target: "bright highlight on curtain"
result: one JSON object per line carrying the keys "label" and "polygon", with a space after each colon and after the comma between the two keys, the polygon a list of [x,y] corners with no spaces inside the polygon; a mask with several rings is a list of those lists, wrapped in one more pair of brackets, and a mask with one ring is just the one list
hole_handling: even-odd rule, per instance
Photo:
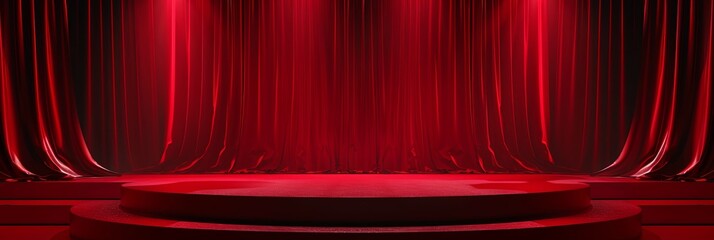
{"label": "bright highlight on curtain", "polygon": [[116,172],[476,172],[566,172],[674,178],[714,178],[714,154],[711,150],[712,41],[714,6],[710,1],[671,0],[651,1],[408,0],[247,0],[243,1],[195,0],[124,0],[94,1],[13,0],[0,2],[0,71],[1,89],[0,172],[6,178],[104,175]]}

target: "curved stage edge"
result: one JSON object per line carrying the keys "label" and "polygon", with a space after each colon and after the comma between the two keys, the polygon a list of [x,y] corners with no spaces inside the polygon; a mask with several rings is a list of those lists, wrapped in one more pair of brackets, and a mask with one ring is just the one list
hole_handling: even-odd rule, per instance
{"label": "curved stage edge", "polygon": [[[341,175],[246,174],[236,175],[129,175],[107,178],[84,178],[73,181],[57,182],[1,183],[0,210],[8,214],[0,217],[0,230],[10,237],[19,236],[23,239],[75,239],[127,239],[143,239],[190,239],[204,235],[216,239],[413,239],[426,236],[443,239],[471,239],[478,238],[523,239],[526,235],[533,239],[658,239],[663,240],[686,239],[708,239],[714,232],[714,217],[707,213],[714,209],[714,189],[709,182],[678,182],[644,181],[627,178],[610,178],[575,175],[511,174],[459,175],[423,174],[385,175]],[[200,208],[196,211],[180,211],[194,204],[227,210],[223,211],[206,211],[209,207]],[[231,203],[237,199],[245,204],[256,204],[256,208],[231,207]],[[503,206],[513,206],[510,216],[496,214],[508,212]],[[372,208],[348,206],[361,202]],[[279,214],[302,208],[310,211]],[[450,214],[461,215],[462,219],[448,219]],[[402,200],[406,207],[393,209]],[[75,206],[71,220],[68,211]],[[465,207],[472,211],[458,211]]]}

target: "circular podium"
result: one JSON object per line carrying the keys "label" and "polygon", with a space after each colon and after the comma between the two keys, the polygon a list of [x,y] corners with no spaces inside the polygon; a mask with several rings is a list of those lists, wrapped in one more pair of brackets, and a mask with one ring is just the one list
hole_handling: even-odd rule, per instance
{"label": "circular podium", "polygon": [[580,183],[560,183],[544,181],[525,182],[462,180],[447,181],[435,179],[405,180],[381,179],[378,174],[372,178],[323,175],[308,179],[163,182],[124,184],[120,201],[106,201],[73,207],[70,235],[75,239],[232,239],[442,239],[640,239],[639,207],[616,201],[590,201],[588,185]]}

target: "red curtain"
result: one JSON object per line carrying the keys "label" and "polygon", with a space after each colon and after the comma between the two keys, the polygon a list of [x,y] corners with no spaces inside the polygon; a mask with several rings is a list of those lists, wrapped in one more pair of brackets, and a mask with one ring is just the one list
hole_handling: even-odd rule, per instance
{"label": "red curtain", "polygon": [[0,2],[0,78],[2,82],[2,126],[0,138],[0,172],[7,177],[56,177],[111,174],[115,172],[223,172],[466,172],[470,173],[535,172],[550,173],[561,172],[672,178],[714,178],[714,157],[711,148],[712,33],[714,6],[711,1],[678,1],[462,0],[270,0],[266,1],[158,0],[69,1],[63,0],[13,0]]}

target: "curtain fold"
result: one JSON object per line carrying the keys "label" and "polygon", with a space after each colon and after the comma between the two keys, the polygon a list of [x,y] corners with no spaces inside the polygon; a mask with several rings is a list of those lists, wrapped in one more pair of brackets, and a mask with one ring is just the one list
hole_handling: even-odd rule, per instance
{"label": "curtain fold", "polygon": [[119,172],[202,173],[284,172],[309,173],[377,173],[402,172],[485,173],[525,172],[542,173],[578,173],[678,179],[714,178],[714,161],[711,150],[712,33],[714,6],[711,1],[677,0],[650,1],[490,0],[478,1],[456,0],[241,0],[110,0],[106,1],[12,0],[0,2],[0,67],[2,118],[0,157],[0,178],[54,178],[109,175]]}
{"label": "curtain fold", "polygon": [[714,40],[711,35],[714,24],[714,4],[710,1],[649,1],[644,4],[645,21],[643,25],[643,52],[642,81],[638,86],[638,96],[633,119],[624,147],[615,162],[602,171],[604,174],[661,177],[699,177],[712,178],[714,174],[711,148],[712,144],[711,116],[712,90],[712,48]]}
{"label": "curtain fold", "polygon": [[100,165],[93,159],[85,143],[76,110],[72,92],[72,81],[69,71],[70,63],[67,58],[70,48],[68,27],[67,8],[61,1],[5,1],[2,7],[0,54],[2,61],[0,65],[2,118],[2,131],[0,157],[3,175],[15,178],[43,178],[52,179],[91,175],[109,175],[113,173]]}

